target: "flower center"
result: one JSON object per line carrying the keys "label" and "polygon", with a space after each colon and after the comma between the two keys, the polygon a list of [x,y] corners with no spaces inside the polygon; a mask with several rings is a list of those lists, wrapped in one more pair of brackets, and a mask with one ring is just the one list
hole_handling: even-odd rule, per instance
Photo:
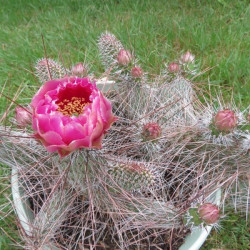
{"label": "flower center", "polygon": [[71,84],[69,83],[66,87],[59,90],[58,95],[58,100],[56,101],[57,107],[57,111],[61,112],[63,115],[71,117],[72,116],[78,116],[84,112],[84,107],[91,103],[90,97],[92,92],[92,89],[88,86],[83,86],[79,83],[80,84]]}
{"label": "flower center", "polygon": [[88,101],[87,103],[84,97],[75,97],[75,96],[70,99],[65,99],[58,103],[57,102],[58,107],[57,111],[61,112],[62,114],[66,116],[70,116],[74,115],[77,116],[82,113],[83,113],[84,107],[90,103]]}

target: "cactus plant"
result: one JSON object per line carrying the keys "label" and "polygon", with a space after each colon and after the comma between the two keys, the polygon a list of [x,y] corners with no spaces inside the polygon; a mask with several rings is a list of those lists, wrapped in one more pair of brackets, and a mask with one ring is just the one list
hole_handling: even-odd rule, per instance
{"label": "cactus plant", "polygon": [[[248,110],[239,111],[234,107],[236,117],[228,129],[215,133],[214,129],[225,125],[218,116],[214,118],[217,112],[226,108],[222,100],[218,100],[219,105],[211,105],[210,100],[203,96],[202,103],[190,80],[186,79],[187,74],[192,75],[193,71],[185,70],[188,65],[193,63],[193,56],[189,54],[165,68],[158,77],[152,78],[143,70],[132,51],[128,51],[113,34],[105,33],[97,40],[106,75],[113,81],[115,87],[103,94],[96,90],[97,96],[107,95],[103,99],[110,98],[114,115],[117,119],[110,128],[111,123],[115,120],[111,112],[108,101],[101,103],[89,95],[88,103],[84,103],[83,109],[77,112],[62,112],[62,105],[52,101],[56,91],[49,90],[40,103],[45,103],[47,107],[33,106],[32,117],[32,128],[25,123],[21,128],[11,123],[12,127],[0,125],[1,146],[0,151],[0,162],[18,170],[18,177],[26,199],[30,201],[34,219],[32,226],[36,229],[31,237],[23,234],[23,238],[28,248],[53,244],[63,248],[71,249],[110,244],[112,248],[130,249],[144,245],[148,248],[153,247],[155,241],[160,246],[166,247],[163,237],[172,230],[183,232],[183,217],[191,211],[198,227],[203,223],[200,218],[207,219],[198,207],[216,188],[222,188],[226,198],[231,198],[247,211],[249,198],[249,181],[244,178],[248,171],[249,143],[248,121],[245,117]],[[62,81],[62,90],[70,82],[72,88],[66,89],[75,95],[79,92],[72,90],[77,83],[84,81],[78,77],[86,74],[83,65],[78,64],[70,71],[65,69],[58,63],[51,59],[41,59],[36,65],[36,74],[43,83],[54,79],[53,83]],[[49,108],[58,107],[52,112],[63,118],[53,120],[36,111],[43,108],[47,110],[49,102]],[[99,104],[96,112],[90,112],[90,107]],[[70,142],[66,129],[74,132]],[[80,124],[87,119],[91,119],[87,127]],[[69,71],[71,75],[66,82],[62,79]],[[53,132],[46,136],[45,130],[49,128]],[[40,135],[37,141],[34,137],[35,132]],[[60,156],[55,151],[60,148]],[[81,133],[83,128],[86,133]],[[110,112],[109,116],[104,115]]]}

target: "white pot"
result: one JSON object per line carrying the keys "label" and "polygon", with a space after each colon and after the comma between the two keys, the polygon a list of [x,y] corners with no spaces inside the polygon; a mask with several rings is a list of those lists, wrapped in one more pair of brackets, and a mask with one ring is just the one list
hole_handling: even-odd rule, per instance
{"label": "white pot", "polygon": [[[17,170],[13,167],[12,172],[11,184],[12,186],[12,192],[14,207],[16,213],[18,217],[20,223],[24,230],[27,235],[32,236],[32,221],[34,220],[34,216],[29,205],[28,201],[23,198],[23,193],[22,189],[19,185],[18,180],[18,174]],[[191,234],[187,236],[183,245],[178,250],[198,250],[202,245],[205,241],[209,234],[213,226],[207,226],[203,228],[196,227],[194,230],[192,230]],[[218,205],[220,204],[221,195],[221,191],[222,190],[218,189],[210,195],[207,201]],[[42,250],[60,250],[56,247],[52,246],[44,246]]]}

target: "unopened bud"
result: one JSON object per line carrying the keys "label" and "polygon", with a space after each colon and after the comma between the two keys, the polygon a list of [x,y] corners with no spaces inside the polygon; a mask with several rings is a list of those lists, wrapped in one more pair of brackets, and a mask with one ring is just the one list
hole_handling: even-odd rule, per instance
{"label": "unopened bud", "polygon": [[214,118],[214,124],[216,128],[220,131],[230,132],[231,131],[237,126],[237,118],[234,112],[228,109],[224,109],[226,110],[219,111]]}
{"label": "unopened bud", "polygon": [[87,75],[87,70],[84,64],[80,62],[73,66],[71,72],[73,76],[83,77]]}
{"label": "unopened bud", "polygon": [[250,114],[248,114],[247,116],[247,120],[250,124]]}
{"label": "unopened bud", "polygon": [[31,124],[32,120],[31,108],[29,107],[24,108],[20,107],[16,107],[15,112],[16,110],[15,120],[16,118],[17,124],[21,127],[25,127],[30,124]]}
{"label": "unopened bud", "polygon": [[192,52],[188,51],[186,53],[181,56],[181,61],[185,63],[193,62],[195,58],[196,57],[192,54],[190,53]]}
{"label": "unopened bud", "polygon": [[141,68],[139,67],[134,67],[133,69],[132,67],[131,74],[134,78],[140,78],[142,76],[143,72]]}
{"label": "unopened bud", "polygon": [[218,209],[217,205],[210,203],[205,203],[199,207],[198,212],[201,220],[202,219],[205,223],[209,224],[213,224],[217,222],[220,216],[219,213],[219,207]]}
{"label": "unopened bud", "polygon": [[158,138],[159,136],[160,138],[161,132],[161,127],[156,123],[148,123],[143,126],[142,136],[145,141],[153,140]]}
{"label": "unopened bud", "polygon": [[119,64],[125,66],[129,64],[132,58],[132,57],[129,51],[127,50],[121,49],[117,57],[117,60]]}
{"label": "unopened bud", "polygon": [[173,62],[169,64],[168,67],[169,72],[174,73],[179,71],[179,64],[175,62]]}

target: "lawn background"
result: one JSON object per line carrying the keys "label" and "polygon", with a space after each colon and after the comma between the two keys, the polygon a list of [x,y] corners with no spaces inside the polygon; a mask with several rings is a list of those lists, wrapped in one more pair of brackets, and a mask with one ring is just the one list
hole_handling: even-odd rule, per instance
{"label": "lawn background", "polygon": [[[108,0],[84,0],[80,1],[58,0],[32,0],[0,0],[0,87],[6,83],[9,90],[9,96],[13,96],[20,84],[32,85],[37,84],[30,72],[36,60],[44,56],[42,37],[44,37],[47,53],[49,57],[60,60],[60,54],[63,58],[65,65],[69,67],[74,63],[86,60],[90,65],[93,72],[98,76],[103,72],[96,43],[97,38],[103,31],[107,30],[115,34],[124,44],[129,49],[135,49],[136,55],[140,58],[143,69],[157,75],[164,66],[164,62],[174,61],[183,51],[190,50],[196,57],[202,70],[211,69],[195,79],[197,84],[205,86],[209,83],[214,86],[222,86],[224,95],[228,100],[232,92],[238,107],[245,108],[249,105],[250,97],[250,69],[249,65],[250,45],[249,33],[250,15],[250,6],[248,1],[209,0],[205,1],[191,0],[174,0],[170,1],[156,0]],[[223,223],[224,227],[221,234],[213,233],[204,249],[218,248],[223,249],[247,249],[249,242],[249,231],[240,216],[230,213]],[[0,249],[7,249],[8,241],[0,228]],[[9,232],[15,232],[15,226],[9,227],[10,221],[5,223],[0,222],[0,227]],[[8,103],[3,96],[0,100],[0,112],[4,110]],[[4,203],[5,199],[1,194],[0,202]],[[0,190],[5,186],[0,183]]]}

